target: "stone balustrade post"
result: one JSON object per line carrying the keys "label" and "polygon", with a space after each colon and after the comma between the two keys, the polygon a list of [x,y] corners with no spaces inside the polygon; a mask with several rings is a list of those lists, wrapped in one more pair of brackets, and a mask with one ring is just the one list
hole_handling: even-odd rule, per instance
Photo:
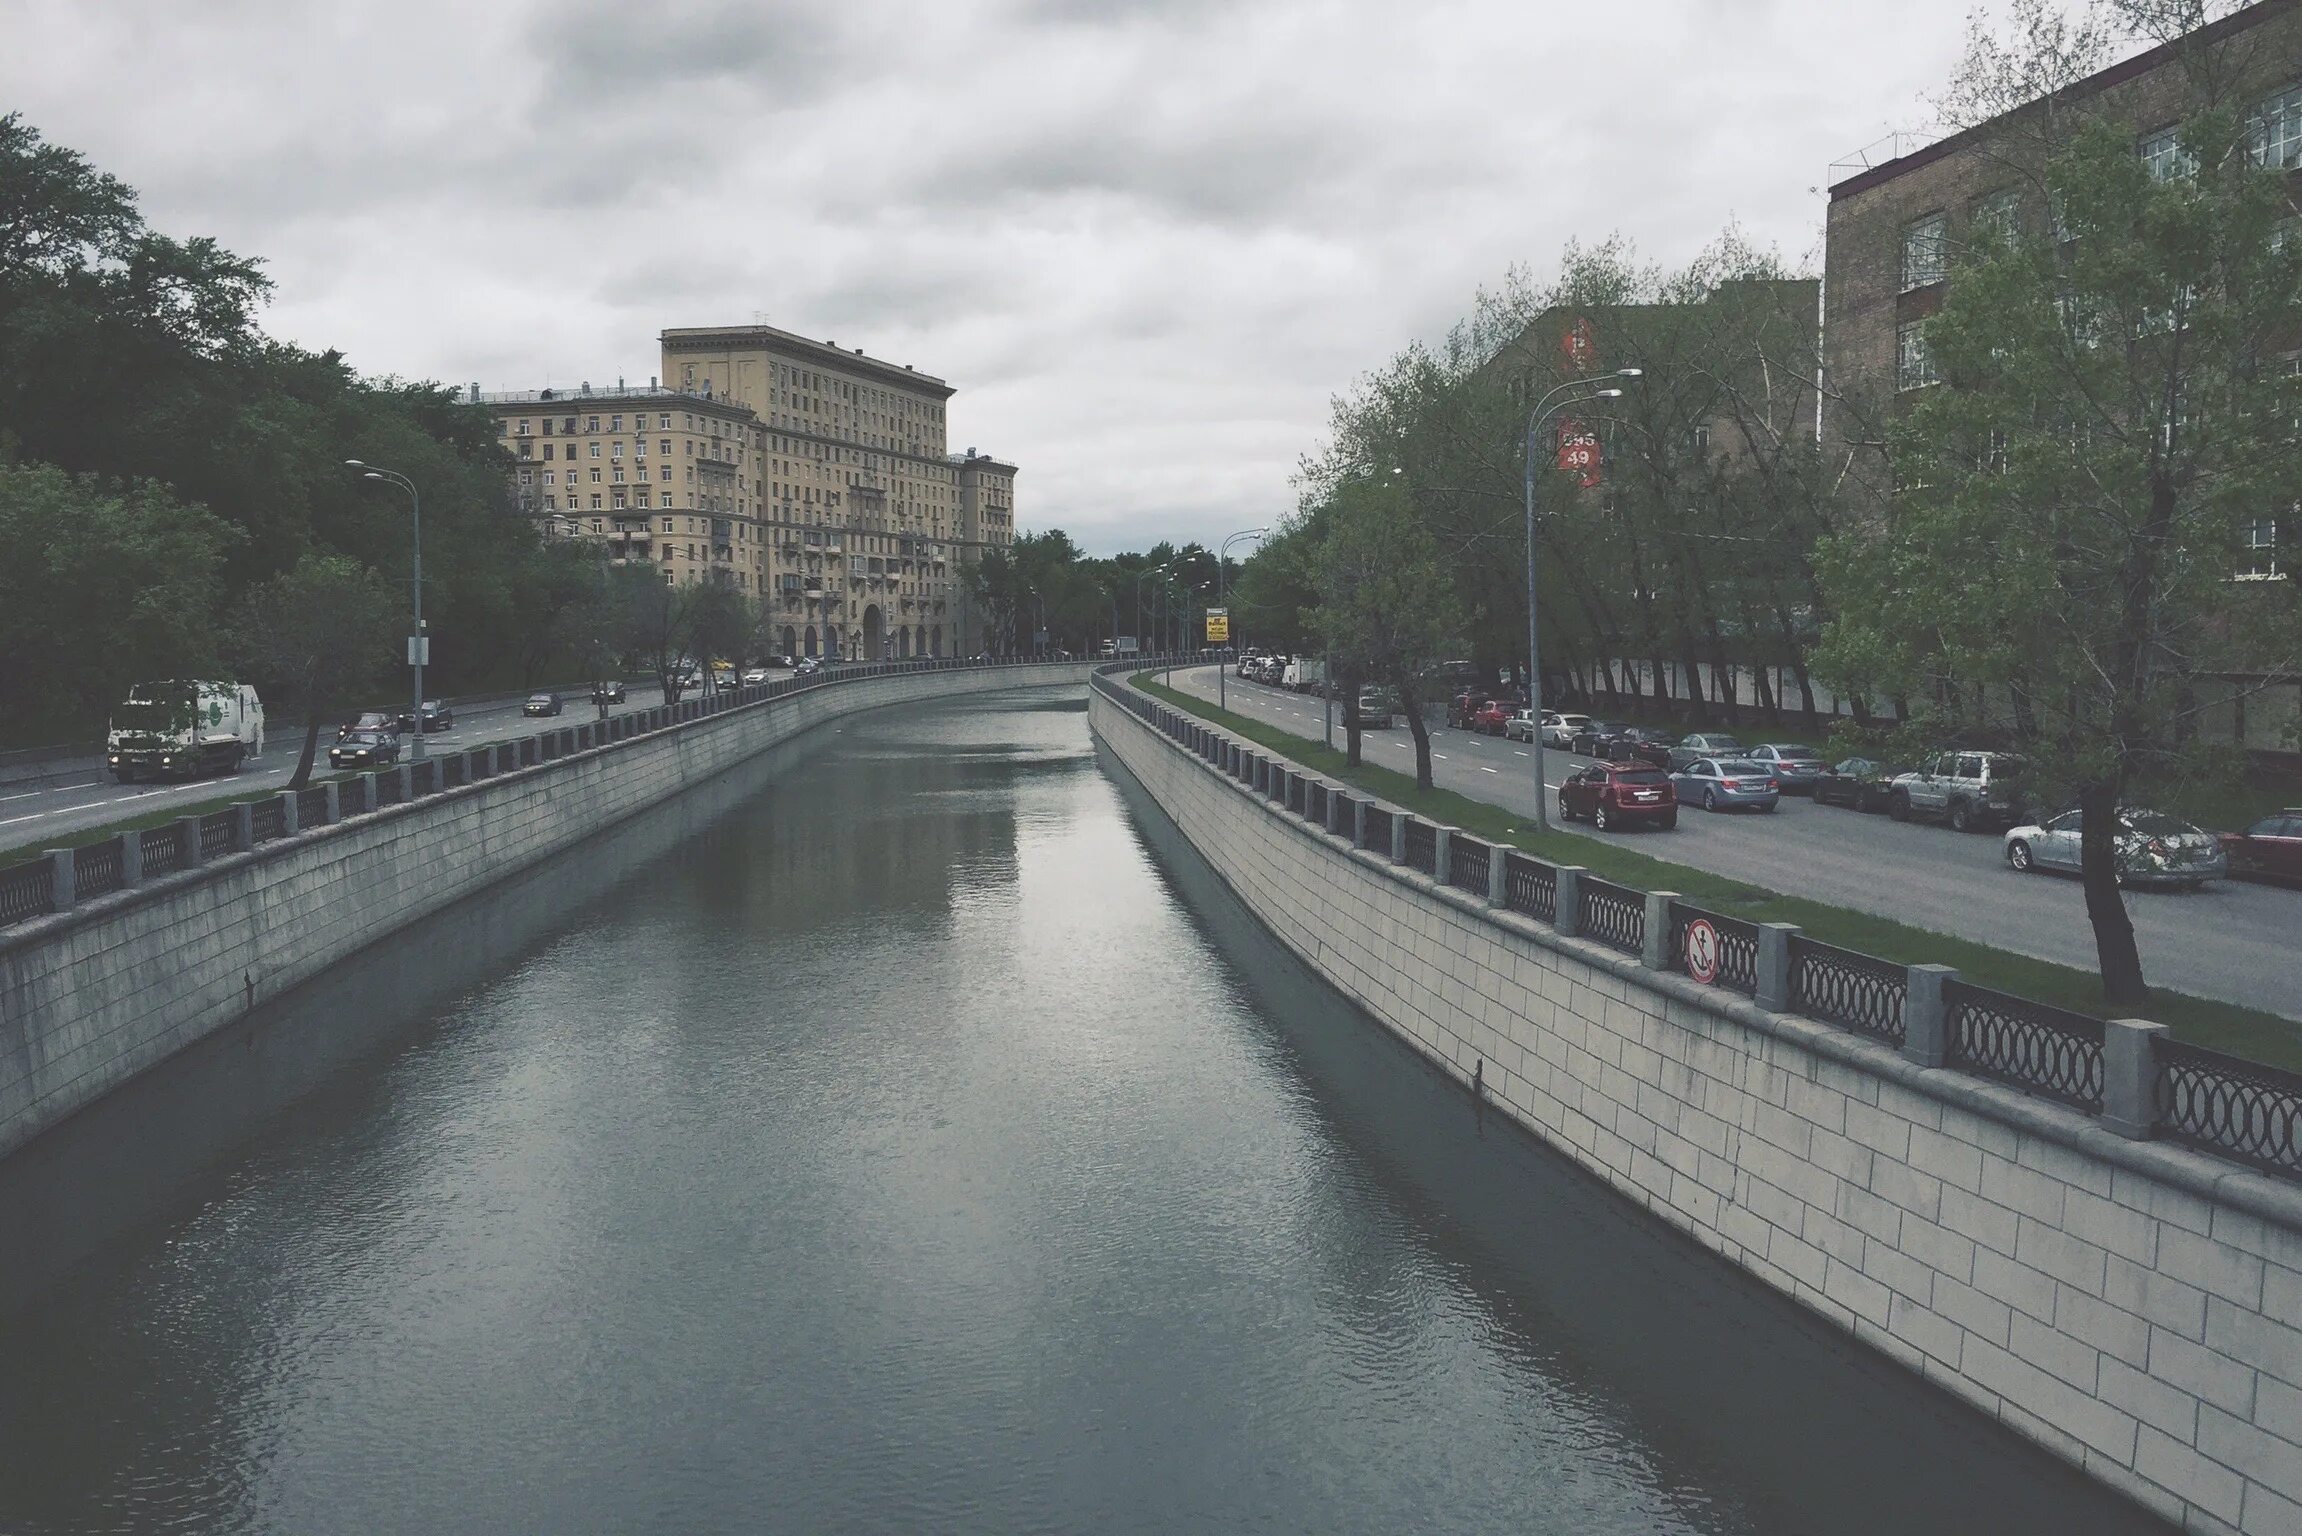
{"label": "stone balustrade post", "polygon": [[201,817],[194,815],[176,818],[175,824],[178,834],[180,851],[179,867],[186,868],[199,867],[206,862],[201,835]]}
{"label": "stone balustrade post", "polygon": [[292,836],[300,831],[299,796],[293,791],[281,791],[277,798],[280,806],[283,836]]}
{"label": "stone balustrade post", "polygon": [[1498,842],[1490,846],[1489,857],[1487,903],[1489,907],[1499,909],[1508,906],[1508,847]]}
{"label": "stone balustrade post", "polygon": [[122,886],[131,887],[141,884],[143,879],[142,858],[142,837],[139,831],[129,831],[118,834],[119,851],[118,855]]}
{"label": "stone balustrade post", "polygon": [[1932,963],[1907,966],[1903,1055],[1913,1063],[1926,1067],[1942,1067],[1948,1048],[1948,1016],[1943,994],[1945,983],[1958,977],[1957,969]]}
{"label": "stone balustrade post", "polygon": [[1797,925],[1778,922],[1765,922],[1757,925],[1756,977],[1755,1000],[1761,1008],[1774,1012],[1789,1012],[1791,993],[1790,981],[1792,937],[1800,931]]}
{"label": "stone balustrade post", "polygon": [[1367,820],[1368,804],[1363,800],[1355,800],[1352,806],[1353,820],[1352,841],[1355,848],[1364,849],[1368,847],[1367,834]]}
{"label": "stone balustrade post", "polygon": [[1646,893],[1642,934],[1641,964],[1647,969],[1657,971],[1667,970],[1671,967],[1670,942],[1673,926],[1673,904],[1681,893],[1667,891],[1655,891]]}
{"label": "stone balustrade post", "polygon": [[371,813],[378,808],[377,785],[383,775],[378,771],[371,771],[359,776],[363,782],[362,811]]}
{"label": "stone balustrade post", "polygon": [[414,798],[413,774],[412,765],[403,762],[394,766],[391,771],[396,778],[399,801],[404,804]]}
{"label": "stone balustrade post", "polygon": [[341,787],[339,782],[331,780],[322,786],[324,793],[324,824],[333,825],[341,820]]}
{"label": "stone balustrade post", "polygon": [[1556,871],[1554,929],[1563,936],[1575,936],[1579,931],[1579,880],[1588,870],[1581,866],[1559,866]]}
{"label": "stone balustrade post", "polygon": [[45,850],[44,855],[50,866],[51,887],[50,910],[59,913],[72,910],[77,905],[75,851],[72,847]]}
{"label": "stone balustrade post", "polygon": [[1432,877],[1438,885],[1447,886],[1452,884],[1453,829],[1442,825],[1434,828],[1434,853]]}
{"label": "stone balustrade post", "polygon": [[2153,1136],[2157,1121],[2157,1044],[2168,1032],[2165,1025],[2138,1019],[2112,1019],[2105,1022],[2103,1050],[2104,1071],[2102,1124],[2117,1135],[2137,1141]]}
{"label": "stone balustrade post", "polygon": [[254,845],[253,832],[252,803],[243,801],[226,808],[231,819],[231,847],[234,852],[250,852]]}
{"label": "stone balustrade post", "polygon": [[1389,860],[1393,865],[1404,865],[1407,859],[1406,840],[1409,817],[1395,813],[1391,816],[1391,838],[1388,852]]}

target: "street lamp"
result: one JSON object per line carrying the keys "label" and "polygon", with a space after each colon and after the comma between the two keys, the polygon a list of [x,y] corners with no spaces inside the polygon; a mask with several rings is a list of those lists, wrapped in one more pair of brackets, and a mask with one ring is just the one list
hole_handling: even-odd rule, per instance
{"label": "street lamp", "polygon": [[1167,571],[1167,566],[1159,566],[1140,572],[1133,578],[1134,586],[1134,605],[1139,642],[1141,637],[1143,612],[1142,589],[1143,582],[1156,576],[1163,577]]}
{"label": "street lamp", "polygon": [[[1530,415],[1525,438],[1524,500],[1527,574],[1529,663],[1528,682],[1529,708],[1533,717],[1532,760],[1537,829],[1549,830],[1548,810],[1544,795],[1544,745],[1542,737],[1537,595],[1536,488],[1535,447],[1537,436],[1550,416],[1563,407],[1597,399],[1619,398],[1623,392],[1620,387],[1592,388],[1594,380],[1576,380],[1556,387],[1540,398]],[[1616,370],[1610,377],[1626,379],[1641,378],[1643,371],[1635,367]]]}
{"label": "street lamp", "polygon": [[421,583],[420,496],[413,481],[399,473],[370,466],[354,459],[344,461],[346,467],[360,473],[365,480],[391,484],[404,489],[410,497],[413,536],[412,601],[413,632],[409,644],[415,729],[410,754],[411,761],[425,760],[423,670],[427,647],[421,610]]}
{"label": "street lamp", "polygon": [[[1233,543],[1243,539],[1268,537],[1267,527],[1241,531],[1227,536],[1220,544],[1218,558],[1218,608],[1227,608],[1224,597],[1227,552]],[[1222,657],[1218,656],[1218,684],[1219,708],[1227,708],[1225,668]],[[1226,647],[1236,653],[1236,643],[1232,642]]]}

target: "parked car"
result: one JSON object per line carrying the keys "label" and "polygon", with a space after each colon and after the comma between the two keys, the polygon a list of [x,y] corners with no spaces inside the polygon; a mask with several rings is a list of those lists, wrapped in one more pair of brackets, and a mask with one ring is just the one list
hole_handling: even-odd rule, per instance
{"label": "parked car", "polygon": [[1446,723],[1451,728],[1472,729],[1470,722],[1477,712],[1491,701],[1492,695],[1483,690],[1471,689],[1455,693],[1450,698]]}
{"label": "parked car", "polygon": [[552,692],[542,692],[530,696],[523,705],[523,715],[530,717],[547,717],[560,715],[564,708],[564,702],[559,694]]}
{"label": "parked car", "polygon": [[801,659],[794,671],[801,677],[812,675],[820,671],[822,666],[822,659],[813,655]]}
{"label": "parked car", "polygon": [[328,760],[332,768],[370,769],[396,763],[402,754],[399,732],[376,729],[352,729],[342,733],[329,751]]}
{"label": "parked car", "polygon": [[1772,743],[1751,748],[1743,755],[1768,767],[1777,779],[1785,793],[1802,793],[1811,791],[1827,766],[1821,754],[1814,748],[1799,744]]}
{"label": "parked car", "polygon": [[1582,714],[1563,713],[1548,715],[1542,727],[1543,743],[1547,746],[1566,748],[1570,747],[1577,733],[1592,723],[1591,717]]}
{"label": "parked car", "polygon": [[2302,808],[2289,808],[2255,822],[2242,832],[2223,834],[2220,839],[2230,874],[2270,879],[2302,881]]}
{"label": "parked car", "polygon": [[592,692],[592,702],[596,705],[618,704],[624,702],[626,697],[626,686],[621,680],[609,680],[596,684]]}
{"label": "parked car", "polygon": [[1515,711],[1506,723],[1504,734],[1507,740],[1514,740],[1534,742],[1538,732],[1545,723],[1556,721],[1558,717],[1553,711],[1537,711],[1530,708],[1520,708]]}
{"label": "parked car", "polygon": [[1825,770],[1816,778],[1811,793],[1816,804],[1842,804],[1861,813],[1886,809],[1890,796],[1889,781],[1907,770],[1899,766],[1890,766],[1873,759],[1854,757],[1842,761]]}
{"label": "parked car", "polygon": [[1701,758],[1669,776],[1680,803],[1715,812],[1749,806],[1772,813],[1780,799],[1780,785],[1764,765],[1748,759],[1726,758]]}
{"label": "parked car", "polygon": [[453,711],[441,701],[423,701],[419,711],[401,711],[396,722],[402,731],[428,733],[453,729]]}
{"label": "parked car", "polygon": [[1670,767],[1674,773],[1703,758],[1741,757],[1745,751],[1743,744],[1733,735],[1703,732],[1685,735],[1670,752]]}
{"label": "parked car", "polygon": [[1387,729],[1393,726],[1398,709],[1398,701],[1390,689],[1379,687],[1367,687],[1360,691],[1356,703],[1358,724],[1363,729]]}
{"label": "parked car", "polygon": [[1473,712],[1466,727],[1476,733],[1497,736],[1503,735],[1514,713],[1513,705],[1503,700],[1489,699]]}
{"label": "parked car", "polygon": [[1676,826],[1678,803],[1671,779],[1658,769],[1643,763],[1609,763],[1575,771],[1562,782],[1559,792],[1559,813],[1564,822],[1588,816],[1597,830],[1608,831],[1620,826],[1651,825],[1667,830]]}
{"label": "parked car", "polygon": [[1650,727],[1632,726],[1623,730],[1608,745],[1606,755],[1610,760],[1642,762],[1667,770],[1674,737],[1672,733]]}
{"label": "parked car", "polygon": [[1618,739],[1628,727],[1622,723],[1591,719],[1575,733],[1569,745],[1569,750],[1578,755],[1605,757],[1612,742]]}
{"label": "parked car", "polygon": [[353,721],[339,727],[338,740],[355,732],[366,731],[383,731],[396,736],[399,732],[398,715],[377,710],[360,713]]}
{"label": "parked car", "polygon": [[1993,825],[2009,828],[2025,819],[2025,803],[2021,781],[2025,762],[2020,757],[2000,752],[1943,752],[1914,771],[1895,777],[1890,788],[1889,812],[1897,821],[1919,817],[1941,820],[1961,832]]}
{"label": "parked car", "polygon": [[[2175,886],[2196,890],[2208,879],[2221,878],[2228,868],[2223,848],[2214,836],[2164,813],[2139,808],[2121,810],[2112,848],[2120,885]],[[2082,812],[2073,809],[2040,823],[2029,823],[2009,829],[2003,839],[2004,854],[2011,867],[2020,872],[2065,871],[2075,873],[2081,869]]]}

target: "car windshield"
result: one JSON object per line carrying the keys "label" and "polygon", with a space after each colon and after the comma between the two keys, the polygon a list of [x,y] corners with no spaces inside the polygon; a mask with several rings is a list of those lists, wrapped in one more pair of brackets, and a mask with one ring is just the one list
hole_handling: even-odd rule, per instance
{"label": "car windshield", "polygon": [[1741,775],[1764,776],[1771,771],[1770,765],[1750,760],[1726,760],[1718,762],[1716,766],[1722,774],[1730,777]]}
{"label": "car windshield", "polygon": [[2190,834],[2198,830],[2194,826],[2162,812],[2146,809],[2135,809],[2121,813],[2121,822],[2126,829],[2140,834],[2154,836],[2168,836]]}
{"label": "car windshield", "polygon": [[379,744],[387,739],[383,732],[371,730],[355,730],[346,734],[343,742],[356,746],[371,746]]}
{"label": "car windshield", "polygon": [[137,699],[127,701],[115,706],[111,721],[116,729],[163,732],[181,729],[190,722],[189,700],[174,702]]}
{"label": "car windshield", "polygon": [[549,695],[535,695],[530,698],[528,702],[532,704],[548,704],[553,701]]}
{"label": "car windshield", "polygon": [[1796,744],[1772,744],[1766,749],[1781,758],[1808,759],[1818,758],[1820,754],[1812,747]]}
{"label": "car windshield", "polygon": [[1619,783],[1638,786],[1651,786],[1664,784],[1668,781],[1662,773],[1652,770],[1644,771],[1619,772],[1614,776]]}

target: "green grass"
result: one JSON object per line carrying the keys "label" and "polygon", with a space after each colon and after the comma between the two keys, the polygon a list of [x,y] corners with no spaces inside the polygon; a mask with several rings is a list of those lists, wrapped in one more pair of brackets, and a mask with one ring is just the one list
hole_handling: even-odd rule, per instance
{"label": "green grass", "polygon": [[[151,812],[79,830],[40,838],[0,850],[0,868],[33,861],[49,849],[86,846],[107,841],[121,833],[167,825],[185,816],[211,814],[238,803],[270,800],[283,791],[279,787],[270,790],[232,794],[196,802],[172,802]],[[314,771],[308,787],[355,775]]]}
{"label": "green grass", "polygon": [[[1445,789],[1421,790],[1412,775],[1371,764],[1348,766],[1345,754],[1314,740],[1156,684],[1149,672],[1132,676],[1132,685],[1157,699],[1293,760],[1326,777],[1365,790],[1428,820],[1457,827],[1485,841],[1508,844],[1550,862],[1579,865],[1606,879],[1644,890],[1671,890],[1700,905],[1746,920],[1795,923],[1815,939],[1898,963],[1937,963],[1953,966],[1975,983],[2096,1016],[2111,1014],[2098,975],[1895,921],[1778,892],[1647,855],[1608,840],[1527,825],[1525,815]],[[2302,1025],[2256,1009],[2154,988],[2147,1014],[2186,1041],[2302,1071]]]}

